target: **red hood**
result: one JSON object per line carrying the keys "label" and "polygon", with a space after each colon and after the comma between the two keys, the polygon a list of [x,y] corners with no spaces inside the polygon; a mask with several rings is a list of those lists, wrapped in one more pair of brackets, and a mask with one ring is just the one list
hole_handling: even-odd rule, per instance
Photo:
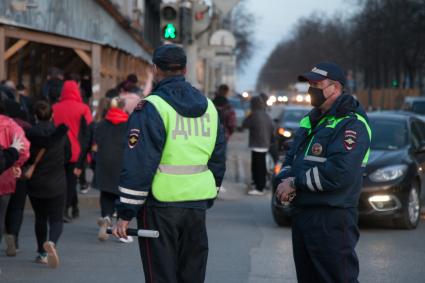
{"label": "red hood", "polygon": [[78,102],[83,102],[80,94],[80,90],[78,84],[74,81],[70,81],[70,80],[64,82],[63,87],[61,93],[60,101],[68,100],[72,100]]}
{"label": "red hood", "polygon": [[118,124],[122,123],[127,122],[129,116],[126,112],[119,108],[113,107],[115,108],[110,108],[107,113],[105,119],[115,125]]}

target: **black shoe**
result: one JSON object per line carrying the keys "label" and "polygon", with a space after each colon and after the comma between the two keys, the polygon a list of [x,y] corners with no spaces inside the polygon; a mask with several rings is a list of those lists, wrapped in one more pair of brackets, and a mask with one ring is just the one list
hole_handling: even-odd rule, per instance
{"label": "black shoe", "polygon": [[63,218],[63,222],[66,223],[71,223],[72,222],[72,218],[68,215],[64,215]]}
{"label": "black shoe", "polygon": [[73,207],[72,210],[72,218],[75,218],[73,219],[79,218],[80,214],[79,212],[79,208],[77,207]]}

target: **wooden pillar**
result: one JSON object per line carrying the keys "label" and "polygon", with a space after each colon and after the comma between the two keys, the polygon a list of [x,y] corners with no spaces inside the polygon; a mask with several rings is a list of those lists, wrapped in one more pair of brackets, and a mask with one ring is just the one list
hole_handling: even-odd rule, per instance
{"label": "wooden pillar", "polygon": [[98,100],[102,96],[101,89],[102,91],[101,84],[101,46],[97,44],[93,44],[92,47],[91,53],[92,73],[92,83],[93,99]]}
{"label": "wooden pillar", "polygon": [[112,64],[111,68],[112,72],[112,79],[114,86],[118,84],[118,50],[115,50],[115,48],[112,52]]}
{"label": "wooden pillar", "polygon": [[0,80],[2,80],[6,79],[6,68],[5,51],[6,43],[5,32],[4,28],[0,26]]}

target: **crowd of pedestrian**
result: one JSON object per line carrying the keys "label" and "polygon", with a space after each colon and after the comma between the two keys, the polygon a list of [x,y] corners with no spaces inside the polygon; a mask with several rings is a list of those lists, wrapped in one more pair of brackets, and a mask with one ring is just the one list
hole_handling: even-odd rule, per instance
{"label": "crowd of pedestrian", "polygon": [[[59,264],[59,256],[56,248],[64,228],[64,223],[71,223],[79,217],[78,192],[86,193],[91,186],[100,190],[101,217],[98,221],[99,229],[98,239],[102,241],[107,240],[106,228],[112,225],[113,219],[116,215],[116,203],[119,194],[118,187],[121,161],[129,116],[148,90],[144,90],[135,74],[129,74],[126,79],[114,88],[107,91],[95,110],[90,106],[92,90],[89,76],[74,73],[66,74],[57,68],[52,67],[38,93],[30,93],[25,85],[8,80],[0,82],[0,244],[3,236],[6,256],[15,257],[20,248],[19,233],[23,221],[26,202],[28,196],[35,216],[34,229],[35,233],[36,255],[34,262],[56,268]],[[86,168],[94,169],[90,187],[85,175]],[[128,238],[119,240],[123,242],[130,242]]]}

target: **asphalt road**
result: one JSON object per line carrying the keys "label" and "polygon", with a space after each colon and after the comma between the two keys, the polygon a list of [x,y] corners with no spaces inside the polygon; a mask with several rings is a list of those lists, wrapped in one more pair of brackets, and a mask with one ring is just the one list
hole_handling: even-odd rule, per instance
{"label": "asphalt road", "polygon": [[[240,192],[227,192],[232,198],[218,201],[208,215],[208,226],[210,250],[206,282],[259,282],[296,282],[292,251],[290,228],[279,228],[273,223],[269,209],[269,195],[261,197],[250,197],[243,195],[242,187],[234,187]],[[67,224],[58,248],[61,259],[61,266],[55,270],[33,263],[36,245],[33,233],[33,217],[30,212],[26,212],[21,239],[21,250],[15,258],[8,258],[1,252],[0,257],[0,267],[2,271],[0,282],[4,283],[21,282],[41,283],[54,282],[90,282],[94,283],[123,282],[143,282],[143,272],[139,258],[137,243],[123,244],[111,239],[103,244],[97,240],[97,209],[91,208],[83,211],[81,218],[71,224]],[[425,257],[425,221],[414,231],[394,230],[388,228],[362,227],[360,241],[357,249],[361,265],[360,282],[425,282],[425,271],[423,262]],[[232,191],[232,187],[226,189]]]}

